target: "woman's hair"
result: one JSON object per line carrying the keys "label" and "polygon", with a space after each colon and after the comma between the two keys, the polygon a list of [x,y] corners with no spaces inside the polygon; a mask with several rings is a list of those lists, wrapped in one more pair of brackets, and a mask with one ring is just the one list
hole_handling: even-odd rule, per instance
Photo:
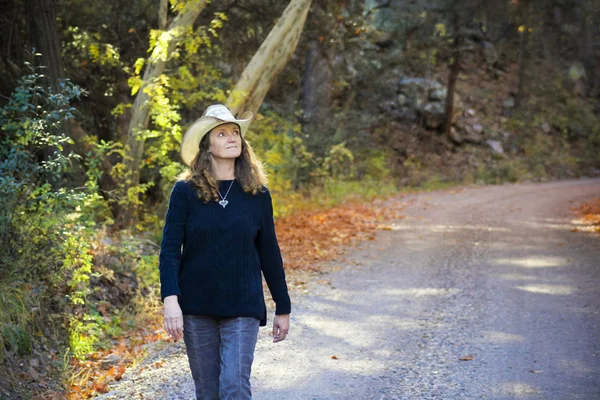
{"label": "woman's hair", "polygon": [[[196,185],[199,197],[207,204],[210,200],[219,201],[218,188],[218,182],[215,175],[209,150],[210,146],[210,131],[200,141],[198,154],[194,158],[191,163],[191,167],[178,176],[178,180],[184,180],[191,181]],[[250,144],[242,137],[242,150],[240,156],[235,159],[235,178],[245,192],[256,194],[267,186],[267,178],[262,164],[256,157]]]}

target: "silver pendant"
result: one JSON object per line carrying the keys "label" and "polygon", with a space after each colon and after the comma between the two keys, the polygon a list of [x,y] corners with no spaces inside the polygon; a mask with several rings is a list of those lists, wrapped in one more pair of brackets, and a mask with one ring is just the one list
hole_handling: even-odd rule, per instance
{"label": "silver pendant", "polygon": [[221,200],[218,202],[224,209],[228,203],[228,201],[224,199],[222,200]]}

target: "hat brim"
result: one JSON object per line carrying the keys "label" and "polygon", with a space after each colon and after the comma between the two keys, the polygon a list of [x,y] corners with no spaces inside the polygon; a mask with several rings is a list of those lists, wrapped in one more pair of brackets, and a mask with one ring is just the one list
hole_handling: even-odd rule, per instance
{"label": "hat brim", "polygon": [[249,111],[245,111],[239,119],[234,118],[229,120],[216,118],[211,116],[203,116],[196,120],[189,128],[184,135],[182,139],[180,154],[182,161],[187,165],[191,167],[191,163],[196,156],[199,150],[199,144],[203,137],[214,128],[220,125],[228,123],[236,123],[240,128],[241,137],[244,137],[253,117],[253,113]]}

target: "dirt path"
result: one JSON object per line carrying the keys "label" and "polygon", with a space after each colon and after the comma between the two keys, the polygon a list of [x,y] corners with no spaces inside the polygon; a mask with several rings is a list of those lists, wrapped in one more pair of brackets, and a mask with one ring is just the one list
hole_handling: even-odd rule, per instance
{"label": "dirt path", "polygon": [[[310,284],[309,295],[294,298],[291,334],[286,341],[273,346],[265,328],[260,334],[252,378],[254,399],[317,400],[357,399],[600,399],[600,238],[584,232],[571,232],[573,216],[567,208],[587,199],[600,196],[600,179],[535,184],[504,185],[415,195],[389,204],[410,203],[403,213],[408,217],[395,223],[391,231],[379,231],[376,240],[352,249],[341,269],[324,277],[330,284]],[[180,344],[165,347],[147,360],[147,367],[159,360],[166,361],[157,368],[145,367],[140,373],[133,369],[105,398],[192,399],[193,392],[183,350]]]}

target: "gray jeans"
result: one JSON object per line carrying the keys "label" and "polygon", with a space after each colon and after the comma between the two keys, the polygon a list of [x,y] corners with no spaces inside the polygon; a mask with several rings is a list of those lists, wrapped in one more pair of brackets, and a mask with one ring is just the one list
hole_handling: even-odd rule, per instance
{"label": "gray jeans", "polygon": [[246,317],[237,317],[233,318],[184,315],[184,341],[195,386],[196,398],[200,400],[234,400],[251,399],[251,393],[250,376],[260,321],[256,318]]}

